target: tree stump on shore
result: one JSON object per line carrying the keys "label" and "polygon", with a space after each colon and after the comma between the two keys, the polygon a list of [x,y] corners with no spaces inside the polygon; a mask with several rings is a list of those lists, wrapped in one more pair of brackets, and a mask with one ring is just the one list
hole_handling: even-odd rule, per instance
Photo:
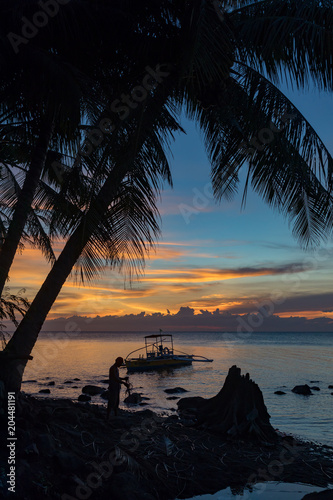
{"label": "tree stump on shore", "polygon": [[270,416],[264,403],[262,392],[256,383],[250,379],[249,374],[241,375],[241,369],[235,365],[230,368],[223,387],[217,395],[209,399],[199,398],[182,398],[178,403],[178,408],[180,412],[189,415],[193,415],[196,419],[196,426],[212,431],[230,438],[249,438],[257,440],[263,443],[273,443],[277,441],[278,437],[270,422]]}

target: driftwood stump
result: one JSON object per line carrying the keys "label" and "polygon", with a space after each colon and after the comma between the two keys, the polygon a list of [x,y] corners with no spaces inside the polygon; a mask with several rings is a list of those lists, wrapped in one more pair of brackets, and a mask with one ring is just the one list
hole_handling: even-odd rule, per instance
{"label": "driftwood stump", "polygon": [[234,365],[230,368],[223,387],[217,395],[209,399],[199,398],[183,398],[178,401],[178,410],[182,413],[195,417],[196,426],[230,438],[253,438],[263,443],[272,443],[277,441],[278,437],[270,423],[270,416],[264,403],[262,392],[256,383],[251,380],[248,373],[245,376],[241,374],[241,369]]}

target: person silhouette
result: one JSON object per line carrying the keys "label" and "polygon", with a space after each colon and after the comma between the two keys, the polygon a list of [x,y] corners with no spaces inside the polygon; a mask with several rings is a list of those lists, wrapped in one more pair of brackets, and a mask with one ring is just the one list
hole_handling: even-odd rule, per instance
{"label": "person silhouette", "polygon": [[126,381],[129,377],[119,377],[119,368],[123,363],[123,357],[117,357],[114,364],[110,367],[109,372],[109,388],[108,386],[109,394],[107,410],[107,421],[108,419],[112,408],[116,417],[117,415],[119,404],[119,398],[120,394],[121,384],[127,385]]}

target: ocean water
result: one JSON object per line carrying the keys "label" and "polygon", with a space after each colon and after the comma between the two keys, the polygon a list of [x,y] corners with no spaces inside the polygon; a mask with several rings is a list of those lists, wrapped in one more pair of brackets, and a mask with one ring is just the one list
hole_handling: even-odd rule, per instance
{"label": "ocean water", "polygon": [[[230,367],[236,364],[256,382],[262,390],[272,425],[282,432],[333,446],[333,390],[327,387],[333,384],[333,333],[255,333],[241,337],[237,334],[197,332],[193,333],[173,332],[174,348],[190,354],[197,354],[214,359],[213,363],[195,363],[191,366],[167,371],[138,373],[130,374],[130,379],[135,391],[149,398],[147,408],[165,414],[173,412],[176,407],[175,401],[168,400],[164,389],[179,386],[187,390],[184,396],[197,396],[212,397],[220,390]],[[35,359],[28,363],[24,376],[22,390],[35,396],[77,399],[84,384],[94,384],[108,388],[101,381],[107,378],[109,367],[118,356],[126,357],[130,352],[144,345],[144,333],[94,333],[84,332],[66,335],[62,333],[41,333],[32,354]],[[291,389],[298,384],[307,384],[320,387],[320,391],[313,391],[313,395],[307,397],[292,393]],[[39,394],[39,390],[45,388],[51,380],[56,384],[49,387],[51,395]],[[94,396],[92,402],[105,405],[105,401],[99,396]],[[278,389],[287,393],[281,397],[273,393]],[[74,378],[81,379],[71,384],[63,383]],[[125,376],[127,370],[123,367],[120,376]],[[126,397],[122,387],[121,401]],[[121,408],[129,408],[125,403],[121,402]]]}
{"label": "ocean water", "polygon": [[246,488],[242,494],[233,494],[229,487],[214,494],[207,494],[193,497],[189,500],[263,500],[267,499],[272,500],[302,500],[304,496],[310,493],[323,491],[326,488],[315,487],[308,484],[298,483],[292,483],[274,482],[271,481],[263,483],[257,483],[251,487],[251,491]]}

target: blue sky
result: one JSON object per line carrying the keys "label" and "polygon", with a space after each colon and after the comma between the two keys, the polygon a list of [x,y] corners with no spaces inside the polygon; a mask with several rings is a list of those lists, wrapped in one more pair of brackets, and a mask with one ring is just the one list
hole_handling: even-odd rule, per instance
{"label": "blue sky", "polygon": [[[135,330],[136,316],[145,311],[146,316],[158,313],[174,315],[175,319],[173,326],[177,327],[178,310],[186,315],[190,310],[196,315],[211,314],[216,310],[234,315],[256,314],[262,305],[274,296],[284,297],[279,303],[275,303],[271,314],[277,315],[285,321],[285,328],[292,327],[291,317],[318,318],[325,322],[324,329],[333,330],[333,293],[332,289],[333,263],[333,246],[331,240],[313,253],[303,251],[293,237],[287,220],[271,209],[255,194],[250,192],[245,209],[241,209],[241,192],[232,202],[224,201],[217,205],[210,193],[210,166],[199,134],[193,124],[184,119],[182,123],[188,135],[180,135],[172,146],[173,157],[171,161],[174,188],[165,188],[160,204],[162,236],[155,251],[147,262],[145,274],[130,285],[123,276],[108,271],[89,287],[74,287],[72,279],[68,280],[48,318],[76,316],[122,316],[135,315],[129,321]],[[283,90],[314,127],[333,154],[332,118],[333,114],[333,96],[313,89],[302,92],[294,92],[284,86]],[[48,266],[34,250],[26,250],[23,255],[16,257],[11,283],[13,287],[27,287],[27,296],[31,299],[48,271]],[[224,327],[220,317],[216,327]],[[37,272],[30,273],[33,266]]]}

